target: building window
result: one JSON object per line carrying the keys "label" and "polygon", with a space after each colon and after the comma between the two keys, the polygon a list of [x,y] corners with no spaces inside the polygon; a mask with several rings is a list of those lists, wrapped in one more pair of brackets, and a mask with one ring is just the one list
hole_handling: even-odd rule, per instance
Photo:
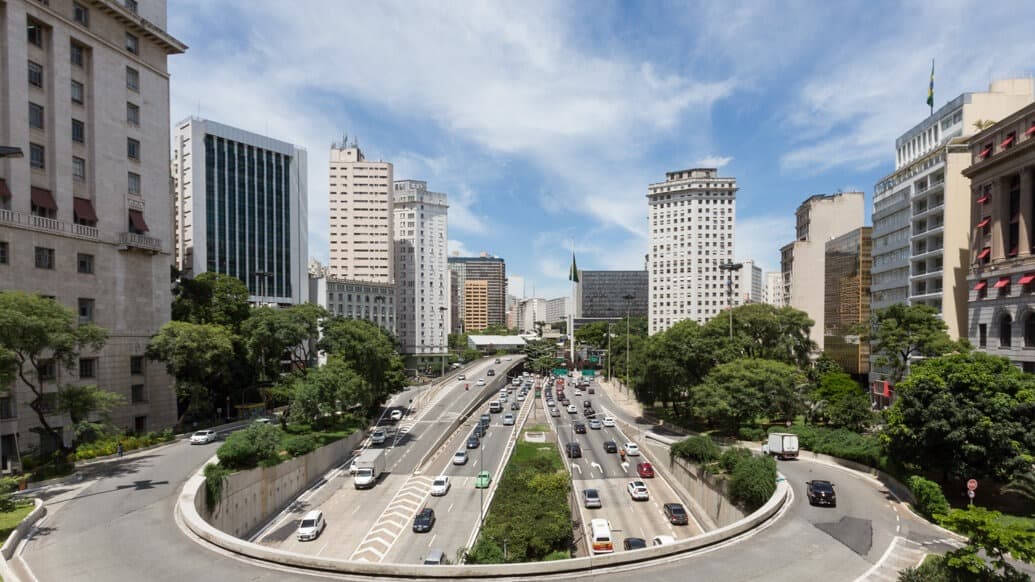
{"label": "building window", "polygon": [[89,254],[79,253],[77,255],[77,269],[79,273],[88,274],[94,274],[94,256]]}
{"label": "building window", "polygon": [[147,401],[146,398],[145,388],[143,384],[137,384],[131,386],[131,403],[143,403]]}
{"label": "building window", "polygon": [[1026,317],[1024,325],[1024,347],[1035,347],[1035,312],[1031,312]]}
{"label": "building window", "polygon": [[134,54],[138,54],[139,47],[138,46],[138,38],[134,35],[126,32],[125,39],[125,47],[127,51]]}
{"label": "building window", "polygon": [[72,41],[70,47],[70,58],[71,64],[79,67],[83,67],[85,62],[85,47],[77,42]]}
{"label": "building window", "polygon": [[40,380],[54,380],[56,377],[56,364],[53,359],[49,359],[40,362],[38,371]]}
{"label": "building window", "polygon": [[124,4],[127,9],[135,13],[138,11],[138,4],[137,0],[125,0]]}
{"label": "building window", "polygon": [[92,358],[79,358],[79,378],[94,378],[96,374],[96,359]]}
{"label": "building window", "polygon": [[81,181],[85,180],[86,176],[86,160],[82,158],[78,157],[73,157],[72,161],[73,169],[73,175],[74,179]]}
{"label": "building window", "polygon": [[987,347],[987,324],[979,324],[979,347]]}
{"label": "building window", "polygon": [[140,143],[137,139],[127,138],[127,158],[134,160],[140,160]]}
{"label": "building window", "polygon": [[1011,347],[1012,341],[1012,320],[1009,314],[1003,314],[999,320],[999,330],[1000,348],[1007,348]]}
{"label": "building window", "polygon": [[78,23],[84,26],[89,27],[89,13],[88,9],[84,6],[78,3],[73,3],[73,10],[74,20]]}
{"label": "building window", "polygon": [[83,104],[85,100],[85,89],[83,84],[79,82],[73,80],[71,83],[71,102],[78,104]]}
{"label": "building window", "polygon": [[94,299],[86,298],[78,298],[78,307],[79,323],[81,324],[93,322],[94,317]]}
{"label": "building window", "polygon": [[72,119],[72,138],[73,142],[80,143],[85,143],[85,123],[79,120]]}
{"label": "building window", "polygon": [[135,104],[127,102],[126,107],[126,111],[127,121],[130,125],[139,126],[140,124],[140,108]]}
{"label": "building window", "polygon": [[9,264],[9,243],[6,241],[0,241],[0,264]]}
{"label": "building window", "polygon": [[144,372],[144,356],[130,356],[130,371],[131,375],[142,375]]}
{"label": "building window", "polygon": [[55,269],[55,250],[53,249],[41,247],[35,247],[35,264],[36,268],[47,269]]}
{"label": "building window", "polygon": [[44,128],[44,107],[31,102],[29,104],[29,128],[43,130]]}
{"label": "building window", "polygon": [[44,88],[44,81],[43,66],[30,60],[28,63],[28,80],[31,85],[40,88]]}
{"label": "building window", "polygon": [[141,193],[141,177],[138,173],[130,172],[128,174],[128,190],[129,194],[138,195],[138,197]]}
{"label": "building window", "polygon": [[29,20],[27,27],[27,39],[28,43],[41,48],[43,47],[43,29],[40,24]]}
{"label": "building window", "polygon": [[148,418],[145,414],[145,416],[140,416],[134,417],[134,431],[138,434],[146,434],[148,427]]}
{"label": "building window", "polygon": [[4,397],[0,397],[0,419],[6,420],[16,418],[14,411],[13,400],[9,395]]}
{"label": "building window", "polygon": [[135,69],[130,67],[126,67],[126,84],[127,88],[133,91],[139,91],[139,72]]}

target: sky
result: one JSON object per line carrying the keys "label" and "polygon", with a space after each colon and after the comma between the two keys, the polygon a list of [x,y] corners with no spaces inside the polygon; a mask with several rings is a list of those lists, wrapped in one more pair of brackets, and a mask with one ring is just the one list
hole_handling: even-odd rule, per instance
{"label": "sky", "polygon": [[250,1],[169,0],[168,32],[190,46],[186,53],[169,58],[172,123],[198,116],[296,144],[308,150],[309,255],[326,264],[328,253],[328,157],[331,142],[355,138],[368,159],[392,161],[396,179],[420,179],[449,198],[449,249],[470,257],[483,251],[506,259],[511,294],[551,298],[567,294],[572,247],[581,269],[642,269],[647,248],[647,186],[664,180],[666,171],[709,166],[737,179],[736,258],[757,260],[764,270],[779,270],[779,248],[794,238],[794,209],[810,195],[861,189],[871,206],[873,185],[894,169],[894,139],[927,117],[927,87],[935,60],[935,109],[964,92],[986,91],[991,80],[1035,73],[1035,45],[1030,35],[1035,3],[1028,1],[793,1],[713,2],[503,1]]}

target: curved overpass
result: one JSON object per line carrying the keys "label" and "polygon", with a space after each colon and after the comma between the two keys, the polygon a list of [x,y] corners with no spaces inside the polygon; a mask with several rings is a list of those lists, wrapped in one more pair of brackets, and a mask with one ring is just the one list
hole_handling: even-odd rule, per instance
{"label": "curved overpass", "polygon": [[[349,579],[342,575],[300,571],[276,567],[201,546],[181,532],[173,518],[174,507],[183,484],[214,451],[210,448],[179,443],[92,467],[85,482],[45,492],[49,513],[9,566],[22,580],[152,580],[218,579],[227,581]],[[648,575],[653,581],[715,580],[894,579],[893,570],[915,564],[925,551],[938,549],[945,532],[911,516],[871,477],[816,461],[781,462],[779,467],[794,490],[795,498],[782,517],[740,541],[607,572],[608,580],[633,581]],[[804,481],[814,478],[827,479],[838,484],[838,508],[812,508],[804,498]],[[636,421],[613,403],[607,408],[630,422]],[[636,423],[641,439],[651,426]],[[567,579],[590,578],[586,573],[560,576]]]}

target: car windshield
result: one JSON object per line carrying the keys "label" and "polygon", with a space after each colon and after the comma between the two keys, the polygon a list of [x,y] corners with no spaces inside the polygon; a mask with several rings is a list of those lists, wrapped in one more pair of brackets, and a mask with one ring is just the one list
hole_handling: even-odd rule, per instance
{"label": "car windshield", "polygon": [[828,483],[817,483],[813,482],[813,489],[817,491],[824,492],[828,492],[832,491],[832,486]]}
{"label": "car windshield", "polygon": [[433,484],[433,485],[438,486],[444,486],[447,480],[443,479],[436,479]]}
{"label": "car windshield", "polygon": [[316,520],[310,519],[306,519],[301,522],[301,526],[299,527],[306,528],[310,528],[315,527],[316,523]]}
{"label": "car windshield", "polygon": [[685,514],[685,510],[680,506],[670,506],[670,512],[674,515],[681,515]]}
{"label": "car windshield", "polygon": [[592,489],[589,489],[585,491],[585,496],[590,499],[597,498],[598,494],[596,490]]}

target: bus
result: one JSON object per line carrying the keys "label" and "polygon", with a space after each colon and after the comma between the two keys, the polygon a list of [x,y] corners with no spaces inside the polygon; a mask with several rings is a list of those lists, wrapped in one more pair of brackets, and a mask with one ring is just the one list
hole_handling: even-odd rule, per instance
{"label": "bus", "polygon": [[611,536],[611,530],[609,522],[604,518],[591,519],[590,525],[591,541],[591,550],[593,554],[614,553],[613,542]]}

